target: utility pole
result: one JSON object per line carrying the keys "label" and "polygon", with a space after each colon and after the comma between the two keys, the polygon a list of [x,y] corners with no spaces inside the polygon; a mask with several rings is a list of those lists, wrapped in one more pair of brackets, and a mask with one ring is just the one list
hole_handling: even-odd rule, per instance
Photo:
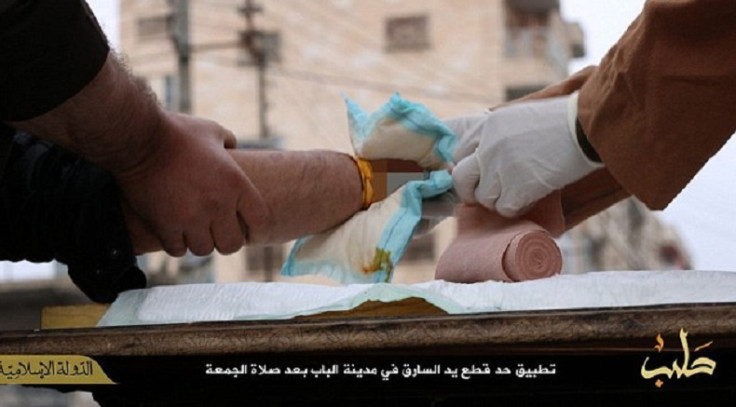
{"label": "utility pole", "polygon": [[[255,14],[263,11],[262,7],[258,5],[252,0],[244,0],[244,3],[240,10],[245,18],[245,28],[241,35],[241,43],[245,50],[250,56],[252,62],[256,69],[257,83],[258,111],[259,137],[262,143],[270,138],[267,116],[268,107],[267,98],[266,72],[268,65],[268,50],[265,43],[263,31],[256,29],[254,19]],[[274,266],[273,262],[274,246],[263,246],[262,252],[264,275],[264,281],[273,281]]]}
{"label": "utility pole", "polygon": [[264,11],[260,5],[255,4],[253,0],[245,0],[241,10],[245,18],[245,29],[242,33],[241,40],[245,49],[249,54],[256,69],[257,80],[258,102],[259,139],[264,140],[270,137],[267,117],[268,108],[266,90],[266,72],[268,64],[267,48],[264,39],[264,35],[263,31],[256,29],[254,21],[254,14]]}
{"label": "utility pole", "polygon": [[174,16],[172,35],[172,40],[177,57],[178,77],[178,111],[184,113],[188,114],[192,113],[191,100],[191,77],[190,66],[191,54],[189,18],[189,0],[171,0],[174,10],[173,18]]}
{"label": "utility pole", "polygon": [[[190,23],[189,0],[169,0],[172,9],[171,38],[176,55],[177,65],[177,75],[176,82],[177,86],[176,109],[179,113],[192,114],[191,96],[192,92],[190,66],[192,50],[190,42]],[[170,257],[166,261],[167,273],[175,274],[178,278],[182,272],[182,259]]]}

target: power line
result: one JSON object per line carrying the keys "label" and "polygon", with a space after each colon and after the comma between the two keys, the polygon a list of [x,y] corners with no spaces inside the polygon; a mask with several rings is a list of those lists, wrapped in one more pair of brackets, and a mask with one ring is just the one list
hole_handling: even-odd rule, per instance
{"label": "power line", "polygon": [[[292,107],[296,106],[301,113],[302,116],[307,118],[318,131],[312,135],[323,140],[322,145],[326,148],[338,151],[344,151],[350,144],[347,134],[347,128],[340,128],[335,120],[320,120],[315,113],[313,106],[309,106],[305,101],[304,95],[297,91],[290,81],[286,80],[280,82],[279,87],[285,88],[287,93],[288,106]],[[341,133],[344,137],[337,138]],[[323,129],[330,128],[326,131]]]}
{"label": "power line", "polygon": [[446,101],[451,100],[457,102],[488,103],[488,98],[482,95],[459,92],[454,92],[436,91],[426,88],[407,85],[401,85],[360,79],[344,76],[324,74],[310,71],[285,68],[276,66],[272,68],[271,73],[276,75],[293,79],[333,86],[344,85],[388,93],[403,92],[421,95],[427,98],[440,99]]}
{"label": "power line", "polygon": [[158,62],[162,60],[170,61],[176,57],[175,53],[169,52],[159,52],[161,53],[139,55],[129,56],[125,55],[124,59],[129,65],[134,66],[132,65],[139,66],[143,64]]}
{"label": "power line", "polygon": [[[283,76],[330,85],[345,84],[371,90],[393,93],[397,91],[410,92],[432,98],[445,100],[449,98],[457,102],[480,103],[486,105],[491,104],[488,96],[470,92],[438,90],[434,90],[421,86],[401,84],[395,84],[351,78],[343,75],[332,75],[305,70],[296,70],[282,67],[277,68]],[[284,21],[285,11],[268,14],[270,18],[278,21],[281,26],[289,26],[291,30],[296,31],[296,35],[289,37],[296,42],[301,42],[305,47],[320,42],[309,39],[309,34],[305,32],[303,26],[296,26]],[[417,64],[410,64],[408,68],[398,68],[388,62],[386,58],[380,58],[376,61],[390,71],[397,71],[411,74],[423,82],[427,82],[427,78],[419,75],[413,68]],[[370,44],[363,42],[369,49],[375,49],[377,44]]]}
{"label": "power line", "polygon": [[[349,31],[353,34],[354,38],[359,38],[361,42],[371,48],[382,49],[383,47],[380,40],[375,37],[364,32],[361,27],[370,26],[369,22],[364,20],[359,20],[355,13],[351,14],[339,15],[335,14],[335,10],[327,4],[319,3],[325,7],[321,7],[314,2],[308,0],[297,3],[301,6],[300,10],[307,10],[303,6],[309,4],[313,14],[318,14],[325,18],[332,20],[335,27],[340,26],[344,27],[344,31]],[[436,69],[436,67],[441,67],[446,65],[446,60],[439,60],[435,59],[429,60],[429,56],[425,54],[421,57],[410,53],[398,53],[393,55],[408,62],[400,64],[403,71],[408,71],[424,81],[427,77],[420,77],[417,69],[421,69],[427,74],[438,77],[444,77],[447,83],[454,83],[456,86],[470,90],[474,90],[483,86],[485,82],[479,83],[472,86],[468,84],[466,80],[459,80],[457,76],[448,74],[442,69]],[[383,62],[392,69],[397,69],[396,66],[390,65],[384,60]],[[348,22],[347,19],[352,19],[353,23]]]}
{"label": "power line", "polygon": [[[345,76],[325,74],[312,71],[292,69],[276,65],[270,65],[269,76],[278,76],[283,78],[313,83],[325,86],[346,86],[384,93],[397,93],[419,95],[426,98],[459,103],[488,103],[488,98],[482,95],[468,93],[432,90],[428,88],[361,79]],[[214,63],[224,67],[240,68],[243,62],[224,56],[210,55],[206,61],[201,60],[197,63]]]}
{"label": "power line", "polygon": [[226,8],[232,9],[237,7],[237,6],[236,2],[224,0],[226,1],[206,0],[200,0],[202,3],[213,6],[225,9]]}
{"label": "power line", "polygon": [[[412,85],[390,83],[353,78],[345,75],[334,75],[305,70],[292,69],[272,66],[274,74],[278,76],[330,86],[351,86],[364,89],[388,93],[398,92],[415,94],[423,97],[448,101],[489,104],[489,98],[484,95],[468,92],[440,90],[435,90],[424,87]],[[208,44],[190,44],[190,52],[195,53],[238,48],[243,45],[238,41],[234,41]],[[130,61],[136,64],[148,63],[168,58],[173,55],[166,53],[153,54],[137,56]],[[361,32],[357,33],[362,39],[372,43],[362,42],[372,48],[376,45],[371,38]],[[207,5],[214,5],[221,7],[235,8],[237,4],[227,4],[219,2],[207,1]],[[382,58],[378,61],[388,69],[393,70],[398,69]],[[422,80],[426,80],[415,71],[403,68],[402,73],[410,73]],[[284,24],[282,17],[279,13],[270,13],[269,17],[279,20]],[[307,35],[295,35],[294,39],[298,41],[306,41]],[[234,61],[226,65],[237,66],[242,66],[242,61]],[[192,23],[197,24],[198,19],[193,19]],[[326,18],[331,18],[325,14],[322,15]],[[231,30],[237,31],[236,27]]]}
{"label": "power line", "polygon": [[[415,94],[423,97],[455,102],[488,104],[490,102],[487,96],[470,92],[451,91],[435,89],[420,86],[383,82],[356,78],[344,75],[330,74],[301,69],[292,69],[281,66],[272,66],[272,75],[329,86],[350,86],[379,92],[390,93],[398,92]],[[190,44],[190,52],[195,53],[229,49],[236,49],[242,46],[239,41],[234,40],[229,42],[206,44]],[[158,53],[154,54],[136,56],[130,60],[136,64],[148,63],[172,57],[174,55],[167,53]],[[207,4],[225,7],[236,8],[235,4],[216,3],[208,0]],[[293,35],[296,41],[307,41],[308,35],[301,30],[302,35]],[[242,66],[242,61],[233,61],[229,63],[226,59],[220,58],[219,61],[226,61],[226,64],[234,67]],[[279,20],[284,24],[282,14],[278,13],[269,13],[269,17]],[[384,57],[377,60],[389,69],[396,70],[395,66],[388,64]],[[410,73],[423,80],[416,71],[403,69],[402,73]],[[357,35],[371,43],[372,39],[360,31]],[[374,48],[375,44],[368,44],[364,41],[369,47]],[[325,13],[322,18],[330,18]],[[198,19],[192,19],[195,24]]]}
{"label": "power line", "polygon": [[[483,95],[455,92],[438,91],[427,88],[360,79],[351,77],[325,74],[310,71],[285,68],[275,65],[271,65],[269,71],[269,75],[295,80],[309,82],[325,86],[347,86],[384,93],[398,93],[419,95],[426,98],[440,100],[448,102],[469,103],[487,103],[488,99]],[[216,56],[212,55],[206,60],[198,63],[214,63],[235,68],[242,64],[240,61],[223,56]]]}

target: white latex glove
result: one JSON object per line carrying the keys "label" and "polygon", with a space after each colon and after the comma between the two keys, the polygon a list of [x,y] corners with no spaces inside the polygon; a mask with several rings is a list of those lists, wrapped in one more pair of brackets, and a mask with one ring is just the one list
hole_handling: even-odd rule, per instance
{"label": "white latex glove", "polygon": [[479,203],[507,217],[514,217],[521,214],[539,199],[585,176],[603,165],[588,159],[581,150],[575,135],[575,119],[577,115],[577,93],[570,96],[519,103],[482,115],[450,120],[444,122],[457,134],[459,141],[454,157],[460,160],[452,173],[455,191],[463,201],[469,203]]}
{"label": "white latex glove", "polygon": [[456,147],[453,153],[453,159],[456,164],[464,158],[475,152],[478,147],[481,135],[483,131],[482,127],[491,113],[487,112],[481,114],[457,117],[442,121],[456,134],[457,142]]}

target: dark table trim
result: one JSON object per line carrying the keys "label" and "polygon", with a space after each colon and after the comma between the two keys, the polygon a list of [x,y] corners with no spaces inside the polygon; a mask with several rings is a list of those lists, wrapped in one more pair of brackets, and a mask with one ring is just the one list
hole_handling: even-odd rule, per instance
{"label": "dark table trim", "polygon": [[81,354],[92,357],[103,356],[152,356],[219,355],[271,353],[350,352],[434,352],[465,353],[524,352],[528,351],[552,353],[590,351],[639,352],[643,349],[650,349],[655,335],[677,335],[681,327],[695,335],[715,339],[714,347],[731,347],[736,345],[736,303],[689,305],[685,304],[645,307],[523,312],[508,312],[417,317],[378,317],[324,320],[241,321],[81,329],[22,332],[7,332],[0,334],[0,354]]}

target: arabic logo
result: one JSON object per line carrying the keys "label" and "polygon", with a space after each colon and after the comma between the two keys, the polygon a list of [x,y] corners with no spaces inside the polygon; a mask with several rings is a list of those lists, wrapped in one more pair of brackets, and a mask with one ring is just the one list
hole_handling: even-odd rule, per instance
{"label": "arabic logo", "polygon": [[[678,380],[683,376],[688,377],[697,374],[702,374],[713,375],[716,365],[715,361],[706,357],[699,357],[690,363],[690,351],[687,339],[687,332],[681,329],[679,336],[684,355],[682,365],[678,364],[678,360],[673,361],[671,367],[664,366],[649,370],[647,364],[649,357],[646,358],[641,368],[641,376],[645,379],[650,379],[655,377],[664,375],[667,379],[671,379],[674,374]],[[664,349],[664,341],[659,333],[656,339],[657,343],[654,347],[659,353]],[[710,346],[713,341],[707,343],[697,347],[692,351],[694,353]],[[657,378],[656,382],[654,383],[656,387],[660,388],[664,383],[661,378]]]}

